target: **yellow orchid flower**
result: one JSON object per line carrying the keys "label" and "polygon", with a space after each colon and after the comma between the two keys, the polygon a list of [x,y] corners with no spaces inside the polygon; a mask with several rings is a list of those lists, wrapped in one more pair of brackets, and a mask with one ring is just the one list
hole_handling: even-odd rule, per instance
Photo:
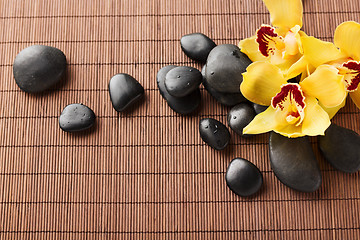
{"label": "yellow orchid flower", "polygon": [[[301,82],[302,88],[311,95],[317,98],[324,107],[333,111],[343,106],[348,92],[354,103],[360,108],[360,88],[358,87],[360,82],[360,24],[352,21],[348,21],[341,24],[336,28],[334,36],[334,44],[316,39],[312,37],[302,37],[302,42],[304,51],[304,55],[302,59],[304,63],[316,70]],[[293,65],[293,70],[297,67]]]}
{"label": "yellow orchid flower", "polygon": [[[257,115],[243,130],[244,134],[255,134],[264,133],[270,131],[274,131],[290,138],[298,137],[307,135],[309,136],[324,135],[325,130],[330,126],[330,119],[328,114],[319,104],[316,98],[306,93],[302,88],[301,83],[288,83],[281,70],[277,67],[268,62],[255,62],[249,66],[247,70],[243,75],[243,81],[240,87],[242,94],[251,101],[261,105],[265,105],[269,106],[265,111]],[[260,72],[251,70],[252,68],[264,70]]]}
{"label": "yellow orchid flower", "polygon": [[302,55],[301,36],[306,36],[306,34],[300,30],[302,26],[302,22],[303,8],[301,0],[263,0],[270,13],[271,22],[274,27],[267,25],[262,25],[257,31],[255,36],[240,41],[239,46],[242,52],[244,52],[253,62],[260,61],[268,61],[277,66],[286,74],[289,68],[300,59]]}

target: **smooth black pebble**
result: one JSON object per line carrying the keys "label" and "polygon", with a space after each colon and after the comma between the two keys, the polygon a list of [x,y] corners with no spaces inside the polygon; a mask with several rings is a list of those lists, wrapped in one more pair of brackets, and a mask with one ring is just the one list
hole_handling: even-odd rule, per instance
{"label": "smooth black pebble", "polygon": [[172,69],[166,74],[165,81],[165,86],[169,94],[175,97],[183,97],[188,95],[194,91],[198,88],[202,81],[202,75],[200,71],[194,68],[185,66],[181,66]]}
{"label": "smooth black pebble", "polygon": [[322,179],[320,169],[308,137],[288,138],[274,132],[270,132],[269,151],[271,166],[277,178],[285,185],[293,189],[304,192],[315,192],[321,185]]}
{"label": "smooth black pebble", "polygon": [[66,132],[73,132],[82,131],[90,128],[94,125],[96,117],[95,116],[94,112],[88,107],[82,104],[70,104],[64,108],[59,118],[59,124],[61,129]]}
{"label": "smooth black pebble", "polygon": [[192,59],[200,62],[205,63],[207,59],[210,52],[216,45],[210,38],[205,35],[201,33],[191,33],[193,34],[184,35],[181,39],[180,41],[181,47],[184,52],[188,57]]}
{"label": "smooth black pebble", "polygon": [[199,89],[196,90],[191,93],[187,96],[179,98],[173,96],[169,94],[165,86],[165,78],[167,73],[172,69],[176,67],[177,66],[169,65],[160,69],[157,74],[157,84],[160,92],[163,97],[167,102],[170,107],[171,108],[176,112],[182,114],[188,114],[194,111],[199,107],[201,100],[201,94]]}
{"label": "smooth black pebble", "polygon": [[237,93],[229,93],[219,92],[212,88],[210,86],[207,81],[205,77],[205,73],[206,65],[204,65],[201,72],[203,76],[203,81],[202,83],[204,87],[209,93],[212,97],[213,97],[220,103],[226,106],[233,106],[240,103],[244,102],[248,102],[248,100],[242,95],[240,91]]}
{"label": "smooth black pebble", "polygon": [[354,173],[360,170],[360,136],[355,132],[349,129],[344,128],[339,126],[335,124],[331,124],[329,128],[325,131],[325,136],[319,136],[319,147],[323,155],[328,162],[337,169],[344,172],[350,173]]}
{"label": "smooth black pebble", "polygon": [[205,77],[210,87],[214,89],[219,92],[232,93],[240,93],[240,85],[243,79],[242,73],[245,72],[247,67],[252,63],[250,59],[243,53],[240,50],[237,46],[230,44],[222,44],[224,45],[219,45],[212,50],[209,55],[207,60],[205,73]]}
{"label": "smooth black pebble", "polygon": [[132,105],[141,98],[144,94],[144,89],[140,83],[136,79],[131,76],[127,74],[117,74],[110,79],[109,86],[109,92],[111,101],[113,106],[116,111],[121,112],[125,110]]}
{"label": "smooth black pebble", "polygon": [[56,48],[48,46],[40,45],[33,45],[22,50],[16,57],[13,64],[13,72],[15,80],[17,84],[23,91],[31,93],[37,93],[42,92],[48,89],[56,84],[61,80],[64,75],[66,71],[66,57],[62,51]]}
{"label": "smooth black pebble", "polygon": [[243,134],[243,129],[253,120],[256,115],[256,113],[252,106],[247,103],[242,103],[235,106],[229,111],[228,116],[228,123],[231,129],[235,131],[238,135],[246,137],[251,135],[249,135]]}
{"label": "smooth black pebble", "polygon": [[252,195],[259,191],[261,187],[263,182],[263,178],[261,173],[259,169],[253,164],[247,160],[240,158],[234,158],[230,163],[226,172],[225,179],[228,187],[236,194],[240,196],[245,197]]}
{"label": "smooth black pebble", "polygon": [[200,135],[204,142],[208,144],[211,147],[217,150],[223,150],[228,144],[230,140],[230,133],[226,126],[220,122],[214,119],[210,118],[204,118],[206,119],[201,119],[199,125],[199,129]]}
{"label": "smooth black pebble", "polygon": [[258,114],[264,112],[268,107],[269,106],[265,106],[254,103],[252,103],[253,105],[253,107],[257,115]]}

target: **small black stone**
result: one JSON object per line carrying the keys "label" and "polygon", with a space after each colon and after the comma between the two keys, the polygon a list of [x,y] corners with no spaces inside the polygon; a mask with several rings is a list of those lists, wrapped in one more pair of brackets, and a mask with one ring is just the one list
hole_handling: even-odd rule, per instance
{"label": "small black stone", "polygon": [[116,111],[120,112],[125,110],[134,103],[141,98],[144,94],[144,89],[140,83],[136,79],[131,76],[127,74],[117,74],[112,77],[109,83],[109,92],[113,107]]}
{"label": "small black stone", "polygon": [[230,163],[227,170],[225,177],[226,182],[228,187],[236,194],[243,197],[249,196],[254,194],[259,191],[261,187],[263,182],[263,178],[261,173],[259,169],[252,163],[247,160],[240,158],[234,158]]}
{"label": "small black stone", "polygon": [[250,135],[243,134],[243,129],[253,120],[256,115],[255,111],[252,106],[246,103],[242,103],[233,107],[228,114],[228,123],[231,129],[235,131],[238,134],[245,137]]}
{"label": "small black stone", "polygon": [[66,71],[66,57],[62,51],[56,48],[48,46],[40,45],[33,45],[22,50],[16,57],[13,64],[13,72],[15,80],[17,84],[23,91],[31,93],[37,93],[42,92],[48,89],[58,83],[64,75]]}
{"label": "small black stone", "polygon": [[334,167],[339,170],[348,173],[354,173],[360,170],[360,136],[355,132],[349,129],[344,128],[339,126],[335,124],[331,124],[329,128],[325,131],[325,136],[319,136],[319,147],[326,160]]}
{"label": "small black stone", "polygon": [[96,117],[95,116],[94,112],[88,107],[82,104],[70,104],[64,108],[59,118],[59,124],[61,129],[66,132],[73,132],[82,131],[90,128],[94,125]]}
{"label": "small black stone", "polygon": [[288,138],[276,133],[272,132],[270,134],[269,149],[269,153],[271,166],[277,178],[285,185],[293,189],[304,192],[315,192],[321,185],[321,174],[320,169],[308,137]]}
{"label": "small black stone", "polygon": [[203,81],[202,83],[204,87],[209,93],[212,97],[213,97],[220,103],[226,106],[233,106],[240,103],[244,102],[248,102],[248,100],[242,95],[240,91],[237,93],[229,93],[219,92],[212,88],[210,86],[207,81],[205,77],[205,71],[206,65],[204,65],[201,72],[203,76]]}
{"label": "small black stone", "polygon": [[176,67],[177,66],[170,65],[162,68],[158,71],[157,76],[157,84],[160,92],[163,97],[167,102],[170,107],[171,108],[176,112],[182,114],[188,114],[194,111],[199,107],[201,100],[201,94],[199,89],[196,90],[191,93],[187,96],[179,98],[173,96],[169,94],[165,87],[165,78],[167,73],[172,69]]}
{"label": "small black stone", "polygon": [[204,118],[206,119],[201,119],[199,125],[199,129],[200,135],[204,142],[208,144],[211,147],[217,150],[223,150],[228,144],[230,140],[230,135],[229,131],[224,124],[214,119],[210,118]]}
{"label": "small black stone", "polygon": [[181,39],[180,41],[181,47],[185,54],[190,58],[196,61],[200,62],[205,63],[210,52],[216,45],[210,38],[205,35],[201,33],[194,33],[192,34],[184,35]]}
{"label": "small black stone", "polygon": [[196,69],[191,67],[184,66],[180,66],[170,70],[166,75],[165,80],[165,86],[169,94],[175,97],[183,97],[188,95],[197,89],[202,81],[202,75],[199,70]]}
{"label": "small black stone", "polygon": [[258,105],[260,104],[253,103],[253,107],[257,115],[258,114],[264,112],[268,107],[269,106]]}
{"label": "small black stone", "polygon": [[210,87],[214,89],[219,92],[230,93],[240,93],[240,85],[243,79],[242,73],[245,72],[247,67],[252,63],[250,59],[243,53],[240,50],[237,46],[230,44],[222,44],[224,45],[219,45],[212,50],[209,55],[207,60],[205,73],[205,77]]}

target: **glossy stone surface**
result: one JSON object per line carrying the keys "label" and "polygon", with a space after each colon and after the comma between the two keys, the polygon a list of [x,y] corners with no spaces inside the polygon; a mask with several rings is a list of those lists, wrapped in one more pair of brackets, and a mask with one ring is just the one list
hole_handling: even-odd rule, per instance
{"label": "glossy stone surface", "polygon": [[23,91],[31,93],[37,93],[42,92],[50,88],[56,84],[61,80],[64,75],[66,71],[66,57],[62,51],[56,48],[48,46],[40,45],[33,45],[22,50],[16,57],[13,64],[13,72],[15,80],[17,84]]}
{"label": "glossy stone surface", "polygon": [[201,33],[191,33],[193,34],[188,34],[183,36],[180,41],[181,47],[185,54],[190,58],[196,61],[200,62],[205,63],[210,52],[216,45],[210,38],[205,35]]}
{"label": "glossy stone surface", "polygon": [[265,111],[268,107],[269,106],[265,106],[254,103],[252,103],[253,105],[254,111],[255,109],[256,114],[258,114]]}
{"label": "glossy stone surface", "polygon": [[165,83],[164,85],[166,75],[170,70],[176,67],[177,66],[169,65],[160,69],[157,74],[157,84],[160,92],[163,97],[167,102],[170,107],[171,108],[176,112],[182,114],[188,114],[194,111],[199,107],[201,100],[201,94],[199,89],[196,90],[187,96],[180,98],[175,97],[169,94],[165,87]]}
{"label": "glossy stone surface", "polygon": [[320,169],[308,137],[292,138],[288,138],[276,133],[272,132],[270,134],[269,149],[269,153],[271,166],[277,178],[285,185],[293,189],[304,192],[315,192],[321,185],[322,179]]}
{"label": "glossy stone surface", "polygon": [[335,124],[331,124],[329,128],[325,131],[325,136],[319,136],[319,147],[323,155],[328,162],[337,169],[344,172],[350,173],[354,173],[360,170],[360,136],[355,132],[349,129],[344,128]]}
{"label": "glossy stone surface", "polygon": [[144,89],[140,83],[136,79],[131,76],[127,74],[117,74],[112,77],[109,83],[109,92],[111,101],[113,106],[116,111],[121,112],[125,110],[132,105],[141,98],[144,94]]}
{"label": "glossy stone surface", "polygon": [[210,118],[204,118],[206,119],[201,119],[199,125],[199,129],[200,135],[204,142],[208,144],[211,147],[217,150],[223,150],[228,144],[230,140],[230,133],[226,126],[220,122],[214,119]]}
{"label": "glossy stone surface", "polygon": [[94,112],[88,107],[82,104],[70,104],[64,108],[59,118],[59,125],[62,130],[68,132],[73,132],[82,131],[90,128],[94,125],[96,117],[95,116]]}
{"label": "glossy stone surface", "polygon": [[188,95],[194,91],[198,88],[202,81],[202,75],[199,70],[196,69],[191,67],[184,66],[180,66],[172,69],[166,74],[165,81],[165,86],[169,94],[175,97],[183,97]]}
{"label": "glossy stone surface", "polygon": [[231,129],[241,136],[250,136],[245,134],[243,134],[243,128],[244,128],[253,120],[256,115],[255,111],[251,105],[247,103],[242,103],[235,106],[229,111],[228,116],[228,123]]}
{"label": "glossy stone surface", "polygon": [[244,53],[240,52],[240,50],[237,46],[230,44],[223,44],[216,47],[211,51],[208,57],[206,65],[207,65],[205,72],[205,77],[210,87],[214,89],[219,92],[230,93],[240,93],[240,85],[243,79],[242,74],[246,69],[252,62]]}
{"label": "glossy stone surface", "polygon": [[259,169],[253,164],[247,160],[240,158],[234,158],[230,163],[226,172],[225,179],[228,187],[236,194],[243,197],[250,196],[254,194],[259,191],[261,187],[263,182],[263,178],[261,173]]}
{"label": "glossy stone surface", "polygon": [[212,88],[210,86],[207,81],[205,77],[205,73],[206,65],[204,65],[201,72],[203,75],[203,81],[202,83],[205,89],[208,91],[211,96],[215,98],[218,102],[226,106],[233,106],[240,103],[244,102],[248,102],[248,100],[242,95],[240,91],[237,93],[231,93],[219,92]]}

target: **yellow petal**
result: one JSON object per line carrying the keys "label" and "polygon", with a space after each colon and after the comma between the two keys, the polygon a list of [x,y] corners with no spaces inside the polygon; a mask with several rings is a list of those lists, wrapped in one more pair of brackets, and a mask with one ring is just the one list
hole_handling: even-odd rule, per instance
{"label": "yellow petal", "polygon": [[318,102],[314,97],[310,96],[306,96],[305,100],[306,104],[305,113],[305,117],[302,124],[302,133],[309,136],[324,135],[325,131],[330,125],[331,124],[329,116],[325,110],[321,108],[321,107],[318,103]]}
{"label": "yellow petal", "polygon": [[334,36],[334,42],[337,47],[349,57],[354,59],[358,61],[360,61],[360,24],[352,21],[348,21],[341,24],[336,28]]}
{"label": "yellow petal", "polygon": [[265,61],[268,59],[264,56],[263,56],[259,50],[259,45],[256,41],[256,36],[254,36],[240,41],[239,43],[239,47],[243,53],[244,53],[249,57],[251,61],[255,62],[256,61]]}
{"label": "yellow petal", "polygon": [[279,125],[280,123],[275,119],[276,115],[276,110],[272,107],[270,106],[263,112],[257,115],[243,130],[243,134],[258,134],[267,132],[271,131]]}
{"label": "yellow petal", "polygon": [[357,107],[360,109],[360,89],[359,87],[356,91],[352,92],[349,93],[351,98]]}
{"label": "yellow petal", "polygon": [[288,30],[297,25],[302,26],[302,19],[303,11],[302,0],[263,0],[270,13],[270,17],[272,25],[279,28]]}
{"label": "yellow petal", "polygon": [[325,63],[346,57],[340,51],[333,43],[322,41],[313,37],[309,37],[307,36],[305,37],[301,37],[302,46],[304,54],[305,57],[308,62],[315,67],[317,67]]}
{"label": "yellow petal", "polygon": [[306,60],[304,56],[302,56],[299,60],[292,65],[291,66],[288,70],[286,76],[287,79],[290,79],[295,77],[304,72],[306,72],[307,68],[308,63],[309,64]]}
{"label": "yellow petal", "polygon": [[277,67],[267,62],[254,62],[248,66],[247,71],[243,75],[243,81],[240,87],[241,92],[246,98],[255,103],[262,105],[269,106],[271,103],[271,99],[281,90],[281,85],[287,83],[280,69]]}
{"label": "yellow petal", "polygon": [[335,107],[329,108],[328,108],[324,106],[320,103],[319,104],[328,114],[330,119],[332,119],[339,110],[344,107],[346,102],[346,97],[343,102],[339,105]]}
{"label": "yellow petal", "polygon": [[347,95],[346,89],[342,80],[343,76],[338,74],[338,70],[334,67],[329,65],[321,65],[309,76],[303,80],[300,84],[304,92],[308,95],[316,97],[324,106],[328,108],[335,107],[339,105],[343,102]]}

